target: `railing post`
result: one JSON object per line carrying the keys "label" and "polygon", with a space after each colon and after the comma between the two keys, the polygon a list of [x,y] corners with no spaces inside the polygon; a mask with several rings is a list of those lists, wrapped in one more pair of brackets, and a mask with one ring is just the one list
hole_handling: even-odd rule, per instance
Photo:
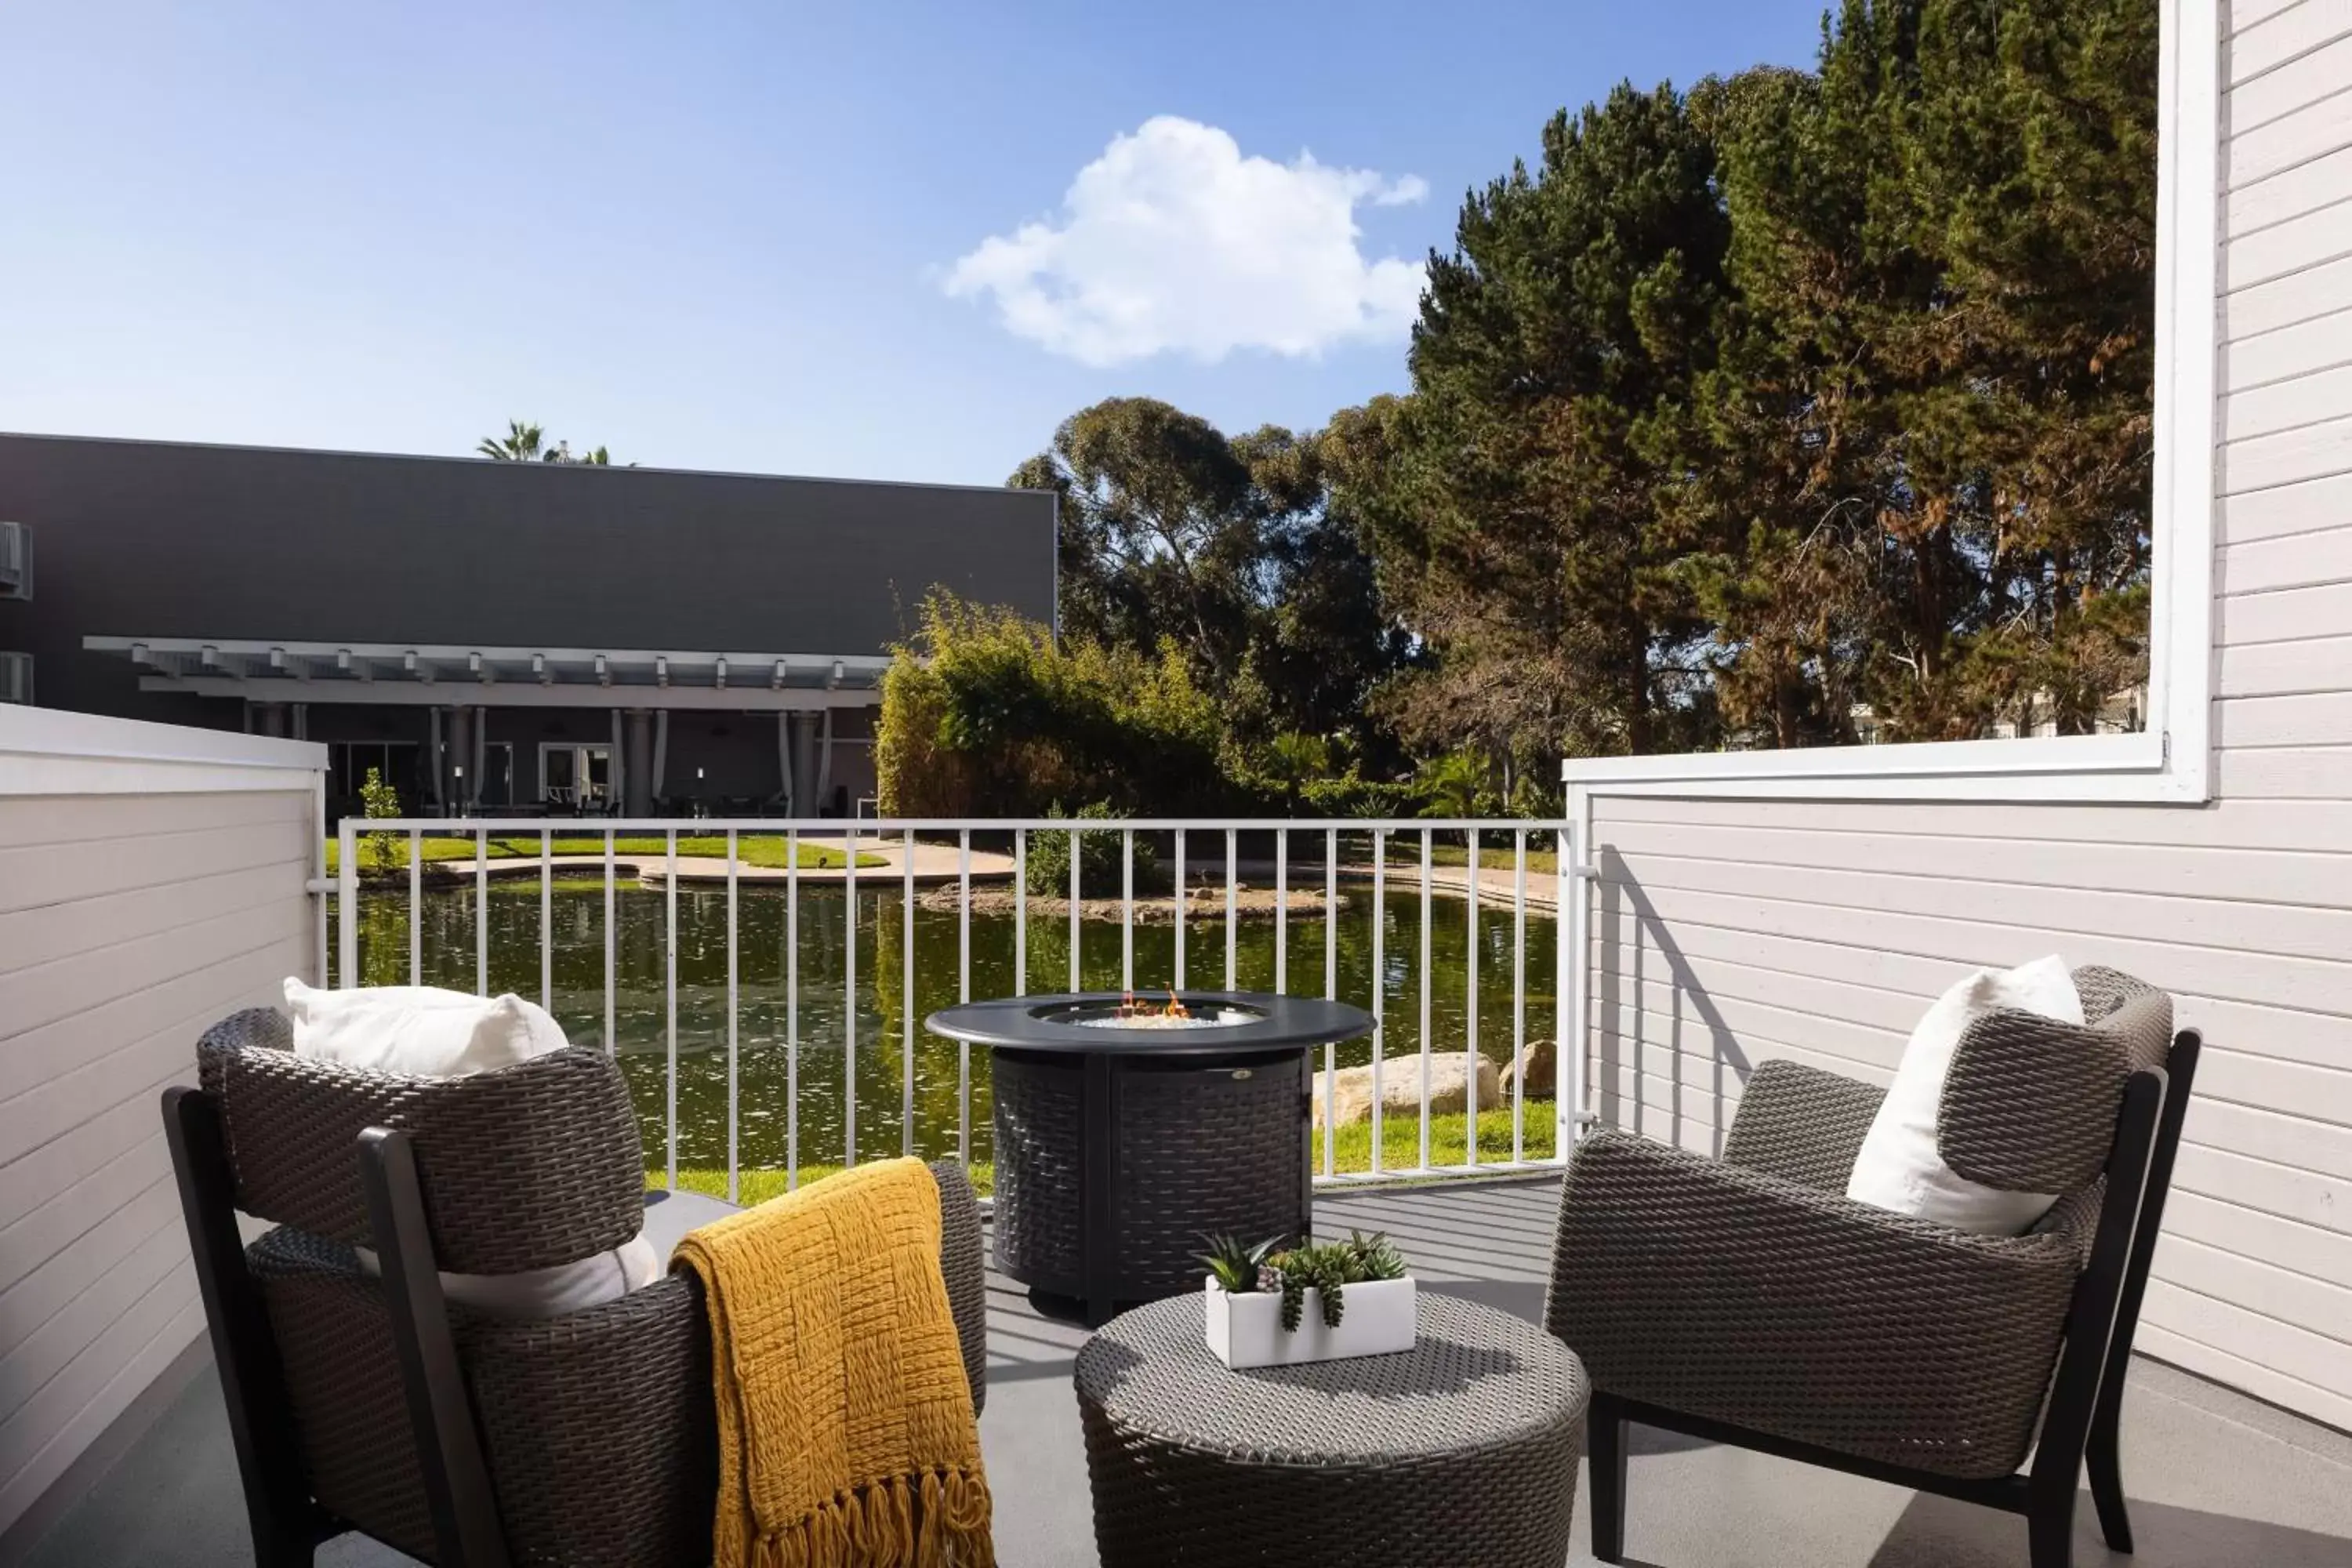
{"label": "railing post", "polygon": [[1564,1163],[1572,1153],[1582,1102],[1584,1041],[1580,1033],[1583,1022],[1583,967],[1589,945],[1583,929],[1584,898],[1579,877],[1579,847],[1571,814],[1556,830],[1557,887],[1554,1047],[1555,1060],[1555,1158]]}
{"label": "railing post", "polygon": [[[339,910],[337,988],[345,989],[355,987],[358,961],[358,891],[357,836],[353,818],[347,815],[338,822],[338,904]],[[412,900],[412,919],[415,915],[415,905]]]}
{"label": "railing post", "polygon": [[738,870],[739,830],[731,826],[727,830],[727,964],[728,1183],[727,1193],[729,1203],[740,1203],[740,1157],[739,1136],[740,1116],[739,1040],[740,988]]}

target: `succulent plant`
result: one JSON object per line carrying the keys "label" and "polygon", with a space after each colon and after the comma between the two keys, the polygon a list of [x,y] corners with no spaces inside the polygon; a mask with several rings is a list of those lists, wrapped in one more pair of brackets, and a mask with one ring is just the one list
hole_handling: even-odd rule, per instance
{"label": "succulent plant", "polygon": [[1279,1290],[1282,1299],[1281,1318],[1284,1330],[1295,1331],[1303,1320],[1305,1292],[1311,1288],[1318,1292],[1319,1314],[1326,1326],[1336,1330],[1344,1319],[1346,1285],[1404,1278],[1407,1270],[1404,1257],[1382,1233],[1367,1237],[1353,1231],[1347,1239],[1318,1245],[1311,1243],[1270,1256],[1265,1259],[1260,1289]]}
{"label": "succulent plant", "polygon": [[1231,1294],[1277,1293],[1281,1296],[1280,1318],[1284,1330],[1294,1332],[1303,1320],[1306,1290],[1318,1291],[1319,1315],[1328,1328],[1338,1329],[1344,1318],[1346,1285],[1405,1278],[1408,1267],[1402,1254],[1382,1232],[1367,1237],[1352,1230],[1346,1239],[1318,1245],[1310,1242],[1277,1252],[1278,1237],[1248,1247],[1228,1234],[1201,1237],[1208,1250],[1198,1257],[1223,1289]]}
{"label": "succulent plant", "polygon": [[1223,1290],[1232,1294],[1250,1293],[1275,1288],[1264,1283],[1264,1265],[1280,1238],[1273,1237],[1250,1247],[1230,1235],[1218,1235],[1201,1237],[1208,1251],[1197,1256]]}

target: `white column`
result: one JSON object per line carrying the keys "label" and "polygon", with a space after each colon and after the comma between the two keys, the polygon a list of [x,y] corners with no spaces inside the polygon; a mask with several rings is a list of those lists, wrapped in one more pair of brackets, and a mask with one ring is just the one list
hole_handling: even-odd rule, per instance
{"label": "white column", "polygon": [[777,732],[777,753],[779,764],[780,784],[779,797],[782,803],[783,814],[788,817],[795,816],[794,784],[790,737],[792,715],[789,710],[780,710],[776,712]]}
{"label": "white column", "polygon": [[666,795],[667,748],[670,713],[664,708],[656,713],[650,795],[657,800]]}
{"label": "white column", "polygon": [[486,784],[488,709],[477,706],[471,712],[471,721],[473,798],[478,803],[483,798]]}
{"label": "white column", "polygon": [[821,724],[820,757],[816,788],[816,800],[811,804],[813,812],[821,812],[831,797],[832,786],[834,739],[834,710],[828,708],[824,710]]}
{"label": "white column", "polygon": [[[608,809],[615,811],[622,809],[626,799],[625,764],[625,746],[622,709],[614,708],[610,710],[611,721],[611,749],[608,764]],[[584,784],[584,778],[577,783]]]}
{"label": "white column", "polygon": [[428,710],[429,724],[429,739],[426,761],[432,783],[433,797],[436,815],[446,815],[446,766],[443,752],[442,711],[437,706]]}

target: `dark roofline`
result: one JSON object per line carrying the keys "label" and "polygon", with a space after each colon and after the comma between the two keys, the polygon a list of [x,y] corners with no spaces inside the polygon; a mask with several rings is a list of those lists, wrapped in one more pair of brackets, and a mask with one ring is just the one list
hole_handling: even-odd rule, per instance
{"label": "dark roofline", "polygon": [[735,479],[872,488],[897,488],[998,495],[1006,494],[1054,495],[1052,490],[1033,488],[937,482],[655,467],[638,464],[590,465],[500,461],[478,455],[417,454],[323,448],[21,431],[0,431],[0,440],[29,440],[124,446],[165,447],[189,449],[372,459],[392,462],[466,465],[496,464],[502,468],[565,470],[590,467],[604,472]]}

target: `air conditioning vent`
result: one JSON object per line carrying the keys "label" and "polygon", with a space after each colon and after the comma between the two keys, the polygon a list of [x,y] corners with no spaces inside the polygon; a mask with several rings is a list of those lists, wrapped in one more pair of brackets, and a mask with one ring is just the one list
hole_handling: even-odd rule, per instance
{"label": "air conditioning vent", "polygon": [[0,521],[0,599],[30,599],[33,588],[32,538],[30,528],[21,522]]}
{"label": "air conditioning vent", "polygon": [[26,653],[0,652],[0,703],[31,705],[34,700],[34,657]]}

